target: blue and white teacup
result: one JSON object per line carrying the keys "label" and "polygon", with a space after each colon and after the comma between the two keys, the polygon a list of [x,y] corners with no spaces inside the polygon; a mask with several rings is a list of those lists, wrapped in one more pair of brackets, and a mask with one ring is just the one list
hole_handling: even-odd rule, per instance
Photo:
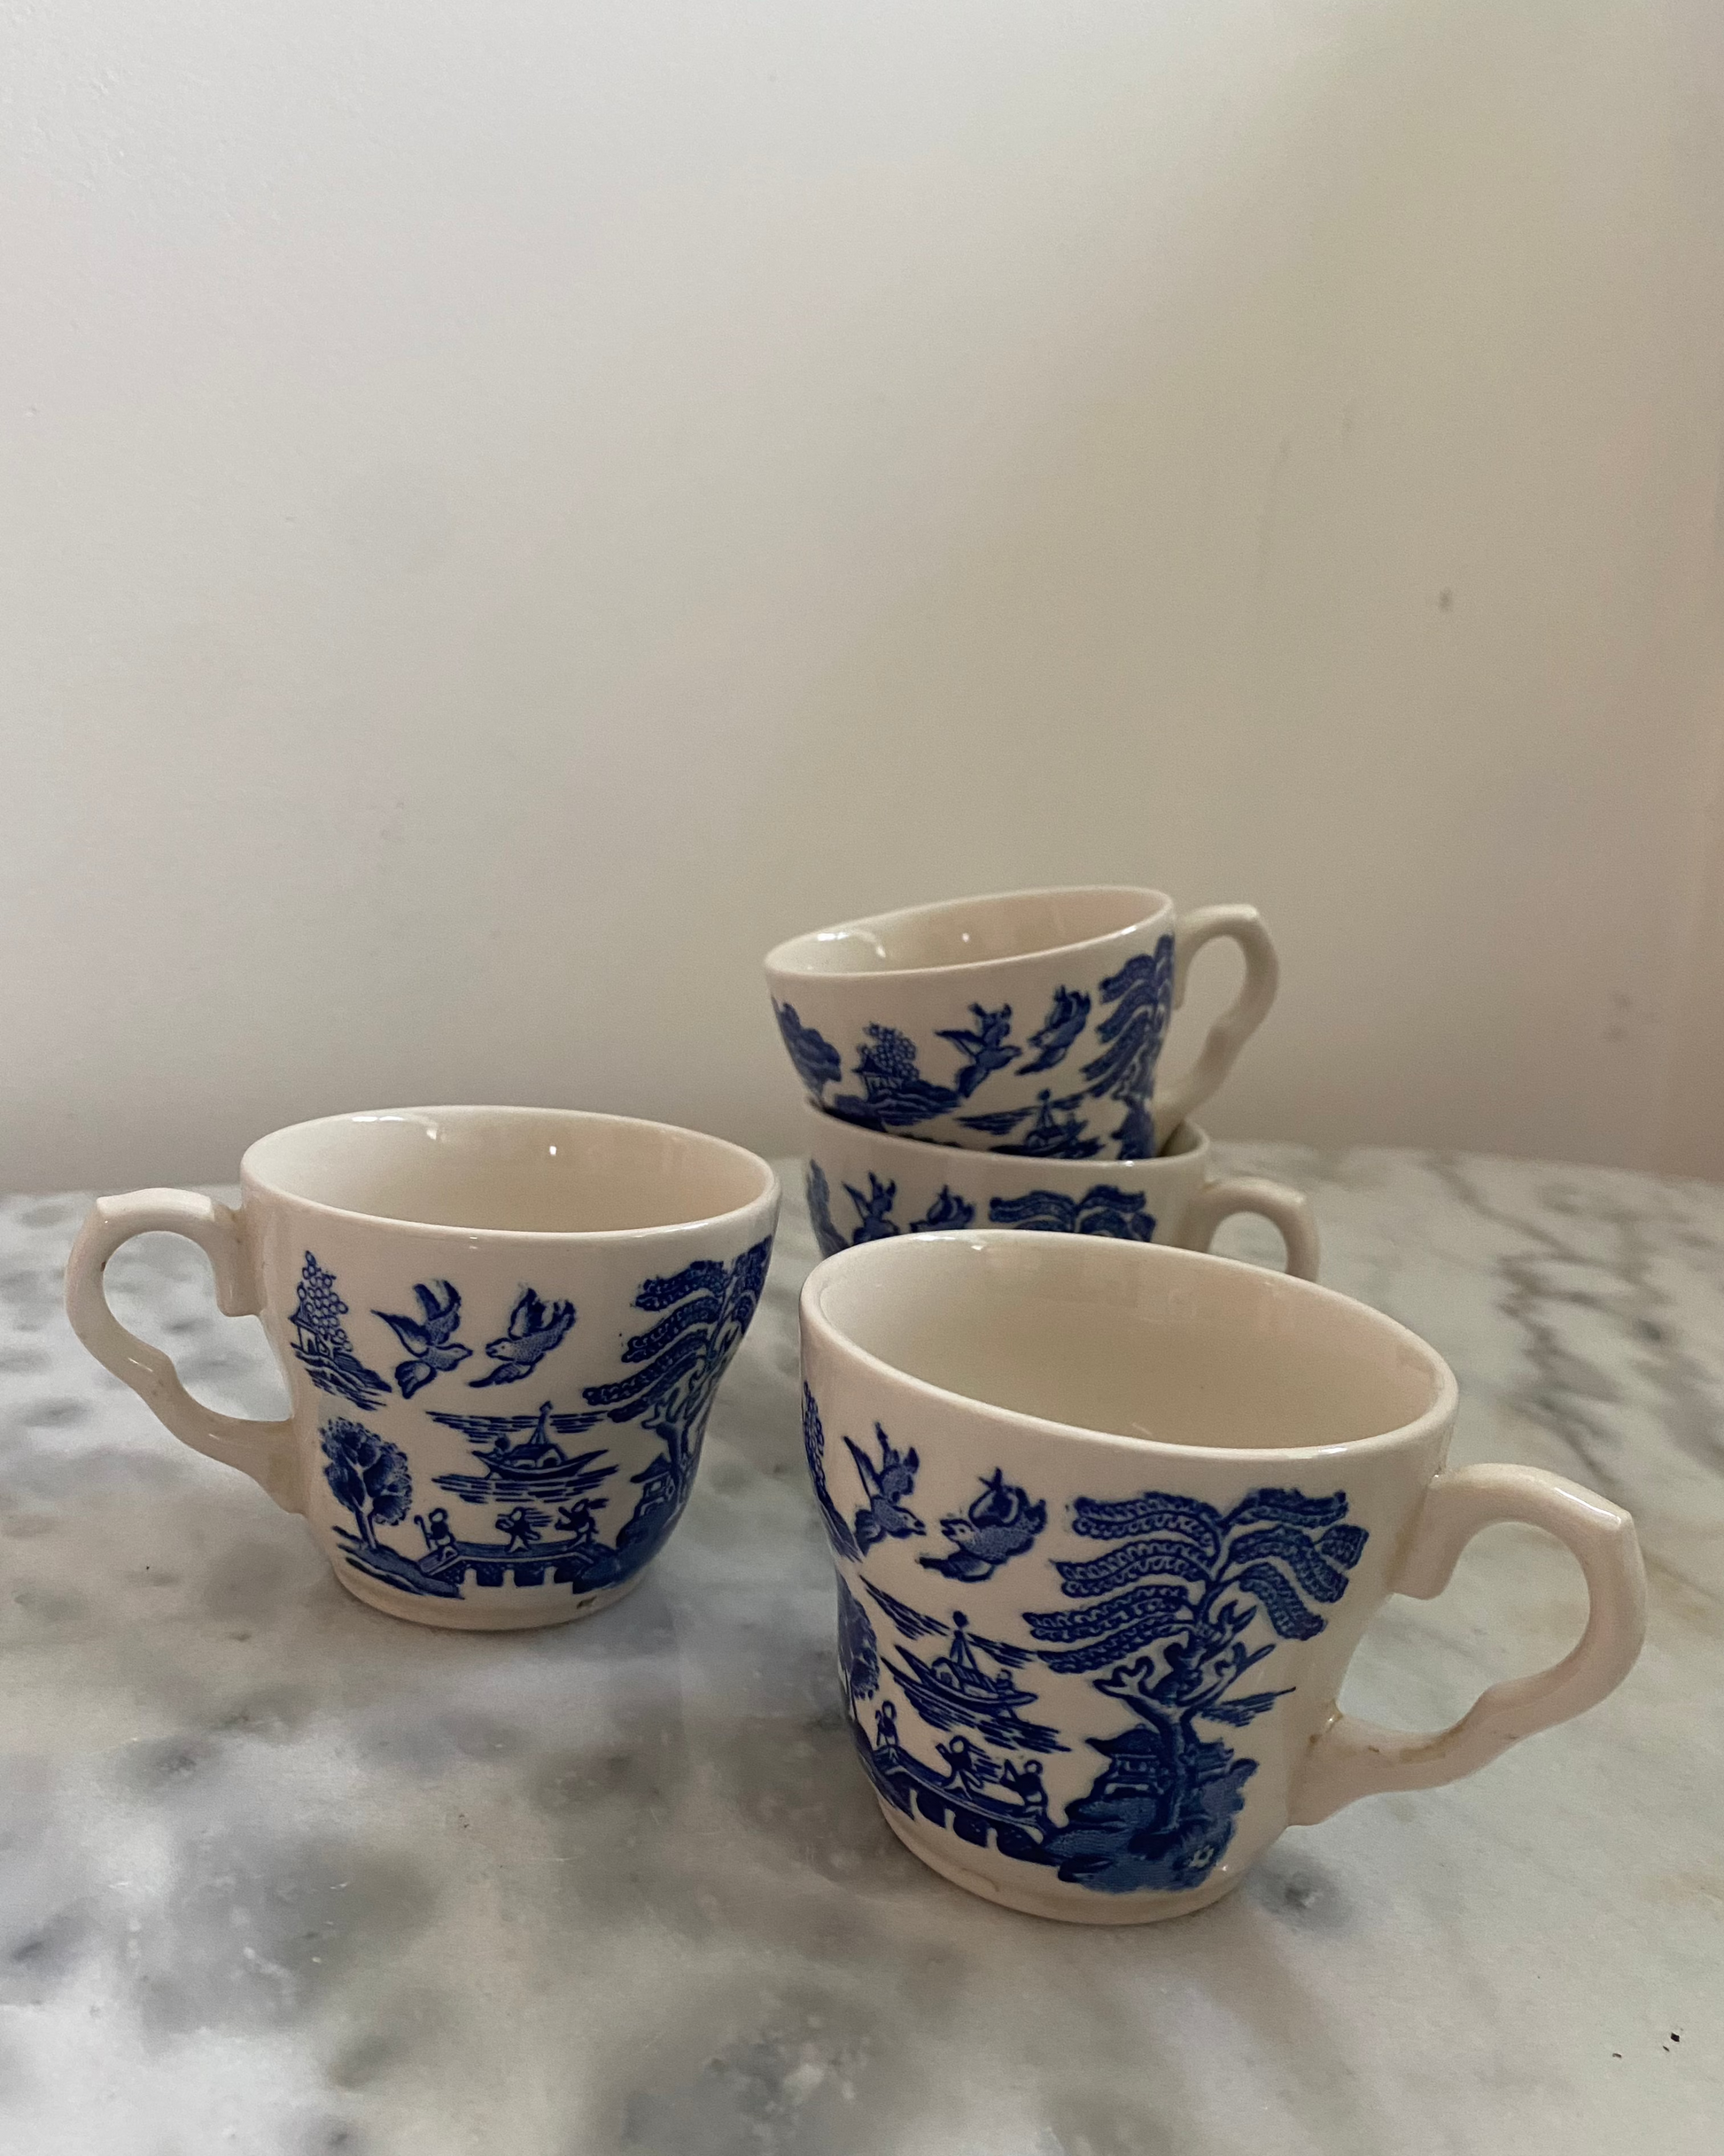
{"label": "blue and white teacup", "polygon": [[[1313,1824],[1363,1795],[1434,1786],[1475,1771],[1518,1740],[1575,1716],[1611,1691],[1633,1664],[1643,1637],[1646,1587],[1632,1520],[1615,1506],[1560,1477],[1524,1465],[1446,1467],[1457,1388],[1436,1352],[1386,1316],[1290,1275],[1179,1249],[1109,1239],[978,1229],[868,1242],[816,1266],[801,1300],[805,1455],[838,1575],[838,1659],[853,1739],[890,1830],[926,1864],[962,1887],[1016,1910],[1083,1923],[1134,1923],[1184,1914],[1224,1895],[1289,1824]],[[1569,1546],[1586,1576],[1590,1610],[1580,1642],[1552,1668],[1492,1685],[1449,1730],[1410,1735],[1343,1715],[1336,1702],[1354,1649],[1388,1595],[1435,1596],[1474,1533],[1502,1520],[1542,1528]]]}
{"label": "blue and white teacup", "polygon": [[939,1147],[872,1131],[804,1104],[803,1143],[808,1156],[805,1187],[812,1224],[822,1254],[897,1235],[979,1226],[1095,1235],[1206,1249],[1223,1220],[1239,1214],[1255,1214],[1273,1223],[1285,1243],[1287,1270],[1304,1279],[1318,1277],[1319,1238],[1309,1200],[1289,1187],[1259,1177],[1217,1178],[1208,1135],[1190,1121],[1181,1125],[1160,1156],[1142,1161],[1086,1163]]}
{"label": "blue and white teacup", "polygon": [[[663,1125],[578,1111],[467,1106],[333,1116],[274,1132],[245,1153],[237,1211],[196,1193],[156,1188],[98,1201],[80,1233],[66,1273],[66,1310],[78,1337],[189,1445],[253,1476],[283,1509],[303,1514],[343,1587],[371,1607],[421,1623],[475,1631],[545,1626],[591,1613],[627,1592],[666,1541],[689,1498],[713,1395],[755,1312],[765,1278],[780,1197],[767,1164],[725,1140]],[[205,1407],[185,1390],[167,1357],[118,1324],[102,1288],[106,1261],[132,1235],[160,1229],[187,1235],[210,1257],[222,1312],[259,1315],[290,1389],[291,1413],[279,1423],[233,1418]]]}
{"label": "blue and white teacup", "polygon": [[[1272,1004],[1278,977],[1276,953],[1254,907],[1238,904],[1201,908],[1180,918],[1165,893],[1130,886],[1025,891],[923,906],[840,924],[789,939],[767,954],[765,969],[780,1031],[811,1101],[823,1111],[879,1130],[969,1149],[1075,1160],[1147,1158],[1217,1088]],[[1158,1080],[1157,1061],[1196,952],[1215,938],[1236,941],[1246,961],[1243,985],[1189,1070],[1173,1081]]]}

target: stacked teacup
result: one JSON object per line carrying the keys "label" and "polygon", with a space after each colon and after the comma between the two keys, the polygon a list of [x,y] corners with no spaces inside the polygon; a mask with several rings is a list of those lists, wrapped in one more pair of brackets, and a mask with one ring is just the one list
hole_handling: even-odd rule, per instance
{"label": "stacked teacup", "polygon": [[[899,1234],[975,1226],[1069,1232],[1207,1249],[1219,1222],[1236,1212],[1261,1213],[1282,1231],[1290,1271],[1315,1278],[1318,1247],[1307,1201],[1285,1187],[1253,1178],[1216,1179],[1207,1135],[1188,1118],[1220,1086],[1273,1002],[1279,972],[1273,946],[1254,907],[1220,904],[1180,915],[1166,894],[1141,887],[1095,886],[1015,891],[909,908],[816,930],[776,946],[765,961],[778,1026],[806,1094],[807,1203],[822,1254]],[[1159,1077],[1161,1049],[1197,952],[1217,938],[1236,942],[1245,961],[1244,982],[1189,1068],[1171,1080]]]}

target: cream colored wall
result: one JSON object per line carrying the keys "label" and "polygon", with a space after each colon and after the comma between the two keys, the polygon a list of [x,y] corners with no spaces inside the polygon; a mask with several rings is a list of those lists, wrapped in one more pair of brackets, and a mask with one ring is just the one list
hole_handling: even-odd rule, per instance
{"label": "cream colored wall", "polygon": [[336,1106],[468,1098],[568,1101],[665,1116],[788,1148],[793,1097],[757,976],[757,954],[789,930],[889,903],[1021,883],[1163,881],[1185,902],[1254,898],[1282,942],[1284,1000],[1209,1119],[1219,1131],[1477,1147],[1724,1173],[1724,825],[1717,510],[1724,416],[1720,19],[1714,0],[871,0],[869,6],[307,0],[283,11],[105,0],[12,12],[4,163],[5,412],[1,1186],[115,1185],[226,1174],[249,1134]]}

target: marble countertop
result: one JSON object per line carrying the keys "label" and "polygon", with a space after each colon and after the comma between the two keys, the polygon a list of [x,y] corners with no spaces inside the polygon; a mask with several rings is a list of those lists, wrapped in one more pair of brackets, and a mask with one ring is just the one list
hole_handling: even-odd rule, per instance
{"label": "marble countertop", "polygon": [[[834,1670],[832,1574],[800,1459],[794,1297],[814,1253],[795,1187],[763,1311],[720,1396],[688,1517],[638,1594],[586,1623],[514,1637],[428,1631],[369,1611],[341,1591],[300,1527],[246,1480],[182,1448],[73,1342],[58,1308],[59,1273],[83,1199],[14,1198],[0,1208],[0,2144],[21,2156],[1531,2156],[1712,2155],[1724,2125],[1724,1188],[1500,1160],[1262,1145],[1222,1148],[1228,1168],[1279,1174],[1313,1195],[1325,1242],[1324,1278],[1412,1325],[1457,1368],[1464,1397],[1455,1458],[1533,1461],[1586,1481],[1637,1514],[1651,1584],[1650,1634],[1639,1669],[1605,1705],[1448,1789],[1371,1801],[1283,1840],[1234,1897],[1183,1923],[1086,1931],[998,1911],[928,1873],[888,1833],[849,1748]],[[1570,1560],[1531,1531],[1503,1528],[1475,1542],[1441,1602],[1390,1604],[1355,1662],[1345,1704],[1403,1727],[1450,1720],[1487,1679],[1552,1660],[1579,1631],[1583,1595]],[[219,1318],[198,1251],[152,1237],[122,1251],[109,1273],[120,1315],[174,1350],[193,1389],[232,1413],[282,1412],[255,1323]],[[1245,1255],[1273,1247],[1258,1223],[1231,1223],[1218,1247]]]}

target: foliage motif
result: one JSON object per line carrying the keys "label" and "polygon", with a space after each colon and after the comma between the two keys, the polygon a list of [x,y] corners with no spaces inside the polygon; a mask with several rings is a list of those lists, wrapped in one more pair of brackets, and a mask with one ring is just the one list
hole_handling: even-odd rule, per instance
{"label": "foliage motif", "polygon": [[1148,1212],[1143,1194],[1130,1193],[1112,1185],[1099,1183],[1076,1200],[1062,1193],[1037,1190],[1013,1198],[994,1198],[990,1206],[990,1223],[1022,1229],[1104,1236],[1147,1242],[1153,1240],[1157,1218]]}
{"label": "foliage motif", "polygon": [[657,1324],[626,1342],[622,1358],[633,1374],[610,1383],[584,1388],[584,1398],[613,1422],[638,1421],[661,1439],[664,1451],[633,1480],[643,1486],[636,1511],[619,1535],[618,1548],[657,1550],[679,1517],[692,1487],[702,1441],[717,1388],[748,1329],[765,1287],[773,1241],[767,1236],[729,1264],[700,1259],[673,1276],[648,1279],[633,1299],[636,1309],[665,1314]]}
{"label": "foliage motif", "polygon": [[773,1007],[783,1042],[805,1087],[819,1100],[826,1086],[842,1078],[843,1066],[840,1052],[812,1026],[804,1026],[794,1006],[774,1002]]}
{"label": "foliage motif", "polygon": [[326,1480],[338,1502],[353,1514],[361,1537],[369,1547],[377,1548],[377,1527],[395,1525],[406,1518],[412,1498],[412,1482],[407,1457],[401,1449],[355,1420],[338,1416],[323,1422],[320,1433]]}

